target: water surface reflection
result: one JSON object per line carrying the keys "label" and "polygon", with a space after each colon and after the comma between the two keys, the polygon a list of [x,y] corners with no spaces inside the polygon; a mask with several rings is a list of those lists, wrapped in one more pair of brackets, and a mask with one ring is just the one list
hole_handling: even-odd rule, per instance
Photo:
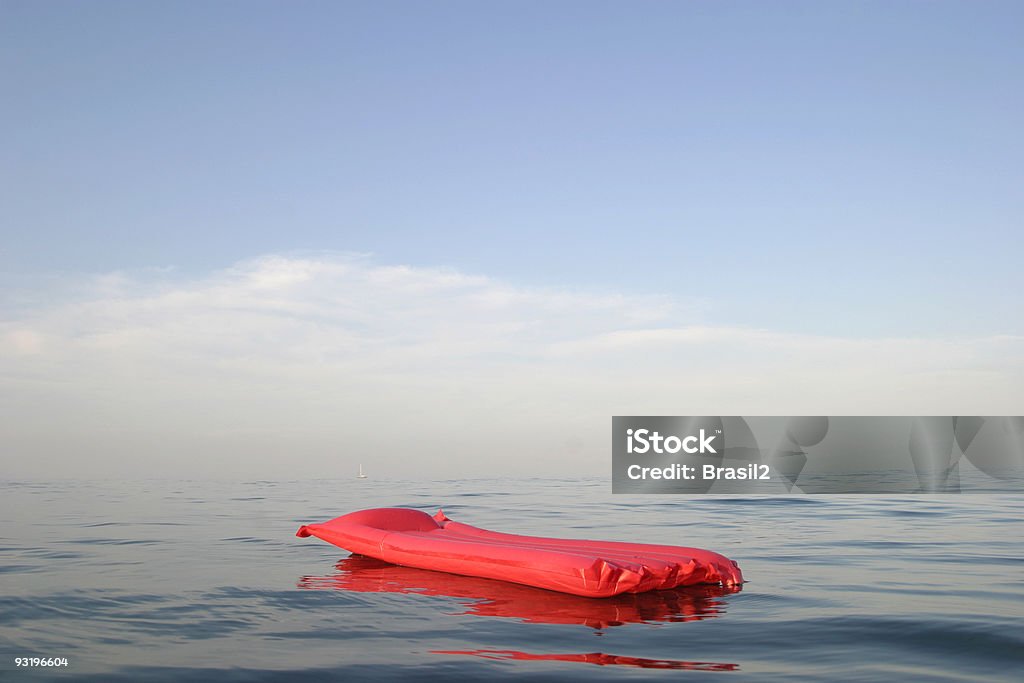
{"label": "water surface reflection", "polygon": [[738,664],[643,658],[608,654],[599,652],[575,654],[534,654],[511,650],[482,650],[448,651],[433,650],[433,654],[473,656],[493,660],[539,661],[559,661],[592,664],[602,666],[624,666],[648,669],[695,670],[704,671],[735,671],[739,669]]}
{"label": "water surface reflection", "polygon": [[305,576],[298,581],[299,588],[368,592],[407,593],[456,598],[465,608],[464,615],[513,618],[526,623],[577,624],[599,629],[631,623],[686,622],[718,617],[725,613],[727,595],[741,591],[741,586],[694,586],[635,594],[625,594],[608,598],[586,598],[500,581],[398,566],[365,556],[351,555],[336,563],[336,573],[324,577]]}

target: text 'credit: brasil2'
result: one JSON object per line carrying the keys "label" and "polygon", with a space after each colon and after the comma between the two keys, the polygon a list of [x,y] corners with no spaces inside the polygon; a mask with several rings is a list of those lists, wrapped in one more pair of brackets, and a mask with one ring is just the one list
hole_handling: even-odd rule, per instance
{"label": "text 'credit: brasil2'", "polygon": [[614,493],[665,493],[782,494],[805,493],[984,493],[1024,491],[1024,418],[1012,416],[916,416],[900,417],[746,416],[617,416],[612,419],[612,480]]}

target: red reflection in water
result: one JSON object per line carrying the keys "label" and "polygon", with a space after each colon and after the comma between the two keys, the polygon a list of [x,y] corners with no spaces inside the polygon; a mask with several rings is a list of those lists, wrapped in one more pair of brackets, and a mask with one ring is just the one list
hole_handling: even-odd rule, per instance
{"label": "red reflection in water", "polygon": [[[298,583],[299,588],[371,592],[409,593],[457,598],[467,609],[460,614],[515,618],[527,623],[580,624],[599,629],[630,623],[684,622],[715,617],[725,613],[723,596],[740,591],[742,586],[725,587],[717,585],[693,586],[635,594],[625,594],[607,598],[587,598],[544,590],[512,583],[398,566],[368,557],[353,555],[336,563],[337,574],[324,577],[302,577]],[[599,655],[565,655],[590,659]]]}
{"label": "red reflection in water", "polygon": [[684,661],[678,660],[653,659],[597,653],[565,654],[533,654],[510,650],[486,650],[446,651],[434,650],[432,654],[467,655],[496,660],[557,661],[592,664],[602,666],[613,665],[652,669],[663,669],[717,671],[735,671],[739,669],[738,664]]}

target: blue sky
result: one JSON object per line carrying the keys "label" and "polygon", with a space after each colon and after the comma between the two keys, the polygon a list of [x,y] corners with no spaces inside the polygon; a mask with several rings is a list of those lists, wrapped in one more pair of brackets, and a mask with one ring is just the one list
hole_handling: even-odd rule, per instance
{"label": "blue sky", "polygon": [[722,321],[852,333],[1020,332],[1020,316],[1008,316],[1021,289],[1022,84],[1024,8],[1018,3],[475,3],[45,3],[5,1],[0,44],[4,93],[3,269],[12,272],[97,271],[160,265],[200,271],[264,253],[303,249],[369,252],[388,262],[447,266],[527,283],[610,288],[706,297]]}
{"label": "blue sky", "polygon": [[[684,325],[870,344],[898,338],[937,345],[1024,335],[1022,249],[1024,5],[1008,2],[557,2],[553,3],[129,2],[49,3],[1,1],[0,6],[0,148],[0,284],[11,348],[30,354],[88,329],[109,334],[139,327],[67,313],[71,301],[138,296],[133,315],[150,310],[141,298],[244,284],[268,269],[333,269],[356,261],[367,279],[406,266],[421,284],[442,277],[466,278],[518,300],[626,301],[656,313],[621,323],[603,307],[550,344],[644,328],[664,342]],[[1013,412],[1022,396],[1007,389],[994,406],[983,396],[973,405]],[[346,289],[349,276],[317,274],[308,281]],[[986,386],[980,374],[976,384],[943,383],[949,397]],[[535,318],[553,326],[576,304]],[[757,393],[747,408],[764,413],[772,398]],[[950,358],[957,367],[987,353],[977,349]],[[1008,379],[996,365],[983,371],[994,386]],[[1018,345],[990,357],[1018,364]],[[626,354],[611,363],[628,366],[637,356]],[[731,368],[721,355],[709,367]],[[525,325],[520,311],[507,324]]]}

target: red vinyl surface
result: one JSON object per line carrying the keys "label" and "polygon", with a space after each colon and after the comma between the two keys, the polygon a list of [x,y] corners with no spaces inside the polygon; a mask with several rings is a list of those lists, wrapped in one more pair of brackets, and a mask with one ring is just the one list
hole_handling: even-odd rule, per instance
{"label": "red vinyl surface", "polygon": [[525,536],[490,531],[450,520],[440,511],[433,517],[421,511],[404,508],[380,508],[354,512],[320,524],[303,525],[297,532],[298,537],[313,536],[355,553],[403,566],[506,581],[582,596],[596,598],[701,584],[739,585],[744,580],[737,564],[720,554],[706,550],[676,546]]}

